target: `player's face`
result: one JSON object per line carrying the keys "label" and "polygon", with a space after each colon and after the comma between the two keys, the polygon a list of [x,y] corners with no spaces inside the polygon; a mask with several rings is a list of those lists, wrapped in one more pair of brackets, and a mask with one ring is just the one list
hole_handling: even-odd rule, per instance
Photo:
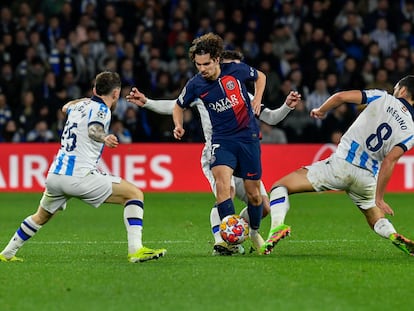
{"label": "player's face", "polygon": [[215,59],[211,59],[210,54],[206,54],[200,55],[196,54],[194,59],[195,65],[197,69],[202,76],[204,78],[208,80],[214,80],[218,77],[220,73],[219,58]]}

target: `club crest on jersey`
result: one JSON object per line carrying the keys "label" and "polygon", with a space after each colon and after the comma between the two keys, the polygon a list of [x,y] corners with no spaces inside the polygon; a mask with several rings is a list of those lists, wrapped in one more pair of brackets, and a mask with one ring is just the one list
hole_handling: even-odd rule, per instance
{"label": "club crest on jersey", "polygon": [[228,81],[226,84],[226,88],[231,91],[232,90],[236,89],[235,88],[235,83],[232,81]]}

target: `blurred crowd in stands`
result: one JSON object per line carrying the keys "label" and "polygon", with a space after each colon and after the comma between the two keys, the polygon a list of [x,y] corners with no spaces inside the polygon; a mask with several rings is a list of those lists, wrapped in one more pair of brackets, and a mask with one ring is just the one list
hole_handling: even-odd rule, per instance
{"label": "blurred crowd in stands", "polygon": [[[394,84],[404,75],[414,74],[414,0],[204,0],[72,0],[14,0],[8,2],[2,1],[0,11],[0,142],[57,142],[65,124],[65,115],[59,110],[68,100],[91,96],[94,75],[103,70],[117,71],[122,79],[122,96],[114,113],[111,132],[118,136],[121,143],[140,142],[172,142],[173,119],[127,103],[125,97],[133,85],[152,99],[175,99],[188,79],[194,75],[195,69],[188,57],[188,49],[193,39],[209,32],[218,33],[224,40],[226,49],[242,51],[244,61],[265,73],[268,80],[262,104],[270,108],[280,107],[290,90],[297,90],[302,94],[303,102],[278,126],[261,125],[264,143],[336,143],[358,113],[352,106],[343,105],[332,111],[325,120],[311,120],[309,110],[320,105],[325,99],[338,90],[374,88],[384,89],[392,93]],[[188,110],[185,122],[186,133],[184,142],[203,142],[203,136],[197,111]]]}

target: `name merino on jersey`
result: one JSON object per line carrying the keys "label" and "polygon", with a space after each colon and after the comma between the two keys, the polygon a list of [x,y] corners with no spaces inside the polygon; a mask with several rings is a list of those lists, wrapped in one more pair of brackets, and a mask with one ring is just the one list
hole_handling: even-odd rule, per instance
{"label": "name merino on jersey", "polygon": [[61,138],[61,146],[49,170],[50,173],[73,176],[82,177],[86,175],[97,168],[97,164],[102,154],[104,143],[95,141],[88,137],[88,127],[92,124],[100,124],[104,127],[104,131],[108,133],[111,117],[111,111],[100,98],[94,96],[90,99],[82,101],[70,106],[67,112],[68,116]]}
{"label": "name merino on jersey", "polygon": [[[398,123],[400,126],[401,130],[406,130],[407,128],[407,126],[404,120],[399,114],[397,110],[389,106],[388,105],[386,112],[390,114],[391,114],[391,116],[395,118],[395,119]],[[407,113],[408,111],[408,109],[404,106],[400,109],[404,112]]]}

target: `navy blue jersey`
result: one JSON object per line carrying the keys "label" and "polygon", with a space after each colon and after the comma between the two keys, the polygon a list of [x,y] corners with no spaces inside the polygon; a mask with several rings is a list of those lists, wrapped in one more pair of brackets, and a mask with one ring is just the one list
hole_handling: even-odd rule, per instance
{"label": "navy blue jersey", "polygon": [[184,108],[188,108],[195,99],[200,98],[207,109],[212,125],[212,141],[219,139],[259,140],[259,129],[253,113],[250,100],[245,83],[249,81],[253,81],[257,80],[258,74],[255,69],[243,63],[226,63],[221,65],[221,73],[218,79],[214,80],[206,80],[199,73],[189,80],[177,100],[177,104]]}

